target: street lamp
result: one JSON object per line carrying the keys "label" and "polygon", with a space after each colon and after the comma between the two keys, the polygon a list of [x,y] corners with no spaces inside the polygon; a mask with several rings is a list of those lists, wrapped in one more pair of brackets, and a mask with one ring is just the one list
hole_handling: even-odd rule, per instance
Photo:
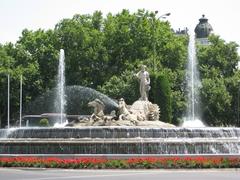
{"label": "street lamp", "polygon": [[238,90],[238,95],[237,99],[238,97],[237,102],[237,126],[239,126],[240,125],[239,122],[239,104],[240,90],[240,86],[238,82],[238,87],[239,85]]}
{"label": "street lamp", "polygon": [[[162,14],[158,19],[163,18],[163,19],[168,18],[166,17],[171,15],[171,13],[164,13],[166,14]],[[155,11],[155,14],[159,13],[157,12],[159,11]]]}
{"label": "street lamp", "polygon": [[7,103],[8,110],[7,113],[7,118],[8,126],[7,126],[9,130],[10,126],[10,76],[8,73],[7,78],[8,84],[8,88]]}
{"label": "street lamp", "polygon": [[[237,100],[237,126],[240,126],[239,117],[239,108],[240,104],[239,100],[240,96],[240,80],[238,81],[238,85]],[[236,68],[239,72],[240,68],[240,62],[238,62],[238,66],[237,64]]]}
{"label": "street lamp", "polygon": [[19,122],[20,120],[19,125],[21,128],[22,124],[22,75],[20,75],[20,95],[19,96],[20,100],[19,98],[20,103],[19,110]]}
{"label": "street lamp", "polygon": [[[155,41],[156,37],[156,28],[155,26],[156,20],[164,19],[171,15],[171,13],[167,13],[160,15],[155,21],[155,18],[153,23],[152,21],[153,25],[152,23],[153,31],[154,34],[153,35],[154,40],[153,38],[153,48],[154,52],[153,63],[153,71],[155,74],[156,70],[156,39]],[[159,14],[158,13],[158,11],[155,11],[155,15]]]}
{"label": "street lamp", "polygon": [[[7,127],[9,130],[10,126],[10,74],[7,74]],[[20,101],[20,105],[19,109],[20,113],[19,117],[20,121],[20,126],[21,128],[22,114],[22,75],[20,75],[20,93],[19,97]]]}

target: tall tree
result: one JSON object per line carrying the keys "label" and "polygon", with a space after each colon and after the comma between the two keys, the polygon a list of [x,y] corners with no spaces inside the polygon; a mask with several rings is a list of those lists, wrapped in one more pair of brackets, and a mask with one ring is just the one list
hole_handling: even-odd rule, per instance
{"label": "tall tree", "polygon": [[236,106],[238,99],[237,100],[238,83],[239,73],[236,68],[238,63],[240,59],[237,50],[238,45],[233,42],[227,43],[218,36],[213,35],[209,37],[210,45],[206,46],[198,46],[197,54],[199,62],[202,81],[202,85],[201,94],[203,102],[203,118],[207,124],[212,125],[232,125],[236,124],[237,114],[238,112]]}

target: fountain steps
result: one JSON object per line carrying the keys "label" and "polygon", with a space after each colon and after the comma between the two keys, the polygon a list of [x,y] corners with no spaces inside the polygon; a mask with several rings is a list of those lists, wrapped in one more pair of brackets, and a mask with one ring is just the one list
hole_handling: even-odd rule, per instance
{"label": "fountain steps", "polygon": [[164,143],[160,142],[124,142],[109,142],[75,142],[73,143],[68,141],[66,142],[23,142],[0,142],[0,154],[220,154],[240,154],[240,142],[234,142],[222,143],[218,142],[204,143],[200,142],[192,143],[183,142],[179,143],[165,142]]}
{"label": "fountain steps", "polygon": [[24,157],[29,158],[27,157],[46,158],[51,158],[53,157],[61,159],[71,159],[88,158],[92,158],[111,159],[120,159],[139,158],[185,158],[198,158],[196,157],[205,158],[220,158],[218,157],[225,158],[238,158],[240,157],[239,154],[0,154],[0,158],[2,157],[6,158],[15,157],[13,158],[22,157],[20,158]]}
{"label": "fountain steps", "polygon": [[181,154],[224,154],[228,155],[233,154],[240,154],[240,128],[155,128],[133,127],[92,127],[70,128],[31,128],[9,129],[10,130],[2,129],[0,131],[0,154],[12,155],[41,154],[66,154],[70,155],[79,154],[91,154],[95,155],[100,154],[120,154],[124,155],[133,154],[143,154],[148,155],[152,154],[161,155],[166,155],[170,154],[174,155]]}
{"label": "fountain steps", "polygon": [[108,138],[108,139],[97,138],[93,139],[89,138],[77,139],[58,139],[52,138],[48,139],[30,138],[25,139],[20,138],[16,139],[12,138],[4,138],[0,140],[0,144],[29,144],[46,144],[44,143],[53,144],[65,143],[68,144],[83,144],[87,143],[88,144],[97,143],[101,144],[108,143],[119,143],[117,144],[124,143],[131,143],[129,144],[136,143],[166,143],[171,144],[182,143],[197,144],[201,143],[205,144],[218,143],[222,144],[226,143],[240,143],[240,138],[208,138],[210,139],[202,138],[187,138],[185,139],[171,138],[127,138],[129,139],[123,138],[117,139],[112,139]]}
{"label": "fountain steps", "polygon": [[0,129],[0,139],[3,138],[40,138],[47,139],[52,138],[69,139],[73,138],[77,139],[90,138],[92,139],[97,138],[101,138],[106,139],[111,138],[115,139],[124,138],[130,139],[128,138],[183,138],[181,139],[190,138],[240,138],[240,128],[156,128],[134,127],[89,127],[75,128],[69,127],[67,128],[26,128],[12,129],[6,130],[8,129]]}

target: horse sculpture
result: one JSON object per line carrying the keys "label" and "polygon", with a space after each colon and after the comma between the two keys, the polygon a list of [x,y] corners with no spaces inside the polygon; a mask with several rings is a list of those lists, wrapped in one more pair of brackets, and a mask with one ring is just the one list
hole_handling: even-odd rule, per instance
{"label": "horse sculpture", "polygon": [[94,100],[88,103],[89,108],[90,107],[93,107],[94,108],[94,112],[93,112],[92,116],[94,115],[98,117],[99,117],[99,118],[104,116],[104,109],[105,105],[104,104],[101,100],[97,99]]}

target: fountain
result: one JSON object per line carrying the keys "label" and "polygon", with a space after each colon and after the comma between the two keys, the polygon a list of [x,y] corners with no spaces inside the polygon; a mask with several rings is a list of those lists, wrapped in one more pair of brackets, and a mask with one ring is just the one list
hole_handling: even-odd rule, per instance
{"label": "fountain", "polygon": [[58,73],[57,80],[57,85],[55,99],[55,111],[56,113],[60,113],[59,123],[62,124],[64,124],[66,120],[65,119],[65,107],[66,103],[65,96],[65,64],[64,60],[65,60],[64,50],[62,49],[60,50],[59,61]]}
{"label": "fountain", "polygon": [[[70,156],[74,157],[79,156],[102,156],[103,154],[106,156],[150,156],[199,155],[240,155],[240,128],[188,128],[176,127],[159,121],[157,113],[159,112],[157,106],[148,101],[145,92],[150,89],[142,89],[141,96],[129,109],[125,104],[124,99],[120,99],[118,105],[107,97],[88,88],[76,86],[68,87],[66,92],[72,94],[78,94],[81,92],[92,101],[87,104],[94,108],[94,113],[86,117],[79,117],[77,121],[73,121],[69,126],[57,128],[51,127],[27,127],[11,129],[0,129],[0,155],[3,156],[24,156],[28,155],[35,156]],[[119,109],[119,116],[109,112],[117,108]],[[143,71],[137,74],[143,73],[140,77],[144,77],[147,73]],[[107,106],[108,112],[104,111]],[[156,110],[152,113],[152,108]]]}
{"label": "fountain", "polygon": [[92,156],[105,154],[106,156],[115,154],[116,156],[123,155],[142,155],[146,156],[151,155],[216,155],[240,155],[240,128],[159,128],[115,126],[103,126],[93,127],[85,126],[80,128],[69,127],[59,128],[33,128],[3,129],[0,130],[0,153],[2,156],[13,155],[29,155],[33,156],[38,155],[42,155],[51,156],[64,154],[66,156],[74,156],[78,155],[83,156],[87,154]]}
{"label": "fountain", "polygon": [[[94,110],[91,115],[82,116],[78,116],[65,127],[28,127],[4,129],[0,129],[0,156],[61,156],[59,155],[72,157],[83,156],[112,156],[116,157],[123,156],[192,156],[196,155],[207,156],[240,156],[240,128],[198,127],[178,127],[159,121],[159,107],[148,100],[149,82],[150,82],[148,73],[144,67],[135,76],[140,80],[140,99],[136,101],[130,106],[126,104],[122,97],[118,103],[106,96],[92,89],[80,86],[72,86],[66,87],[67,99],[59,101],[61,109],[56,112],[61,112],[62,115],[61,122],[65,112],[63,107],[66,101],[68,105],[66,118],[70,118],[72,113],[83,114],[84,105],[88,104],[87,111],[93,106]],[[185,125],[188,123],[192,126],[200,117],[198,105],[199,99],[197,90],[200,84],[196,71],[195,45],[193,36],[191,37],[189,47],[189,81],[189,107],[187,119]],[[30,104],[27,112],[36,113],[51,112],[51,99],[54,91],[49,91]],[[63,70],[61,70],[62,74],[60,77],[61,86],[57,87],[63,87]],[[60,97],[65,97],[63,88],[59,92]],[[62,58],[59,58],[63,60],[63,51],[60,52]],[[71,108],[76,107],[77,111]],[[49,108],[47,104],[50,104]]]}
{"label": "fountain", "polygon": [[205,126],[201,120],[200,104],[199,89],[201,86],[201,82],[199,77],[199,73],[197,60],[196,53],[195,35],[191,32],[189,37],[188,54],[188,61],[186,74],[187,88],[188,95],[187,96],[187,112],[186,116],[182,125],[184,127],[203,127]]}

